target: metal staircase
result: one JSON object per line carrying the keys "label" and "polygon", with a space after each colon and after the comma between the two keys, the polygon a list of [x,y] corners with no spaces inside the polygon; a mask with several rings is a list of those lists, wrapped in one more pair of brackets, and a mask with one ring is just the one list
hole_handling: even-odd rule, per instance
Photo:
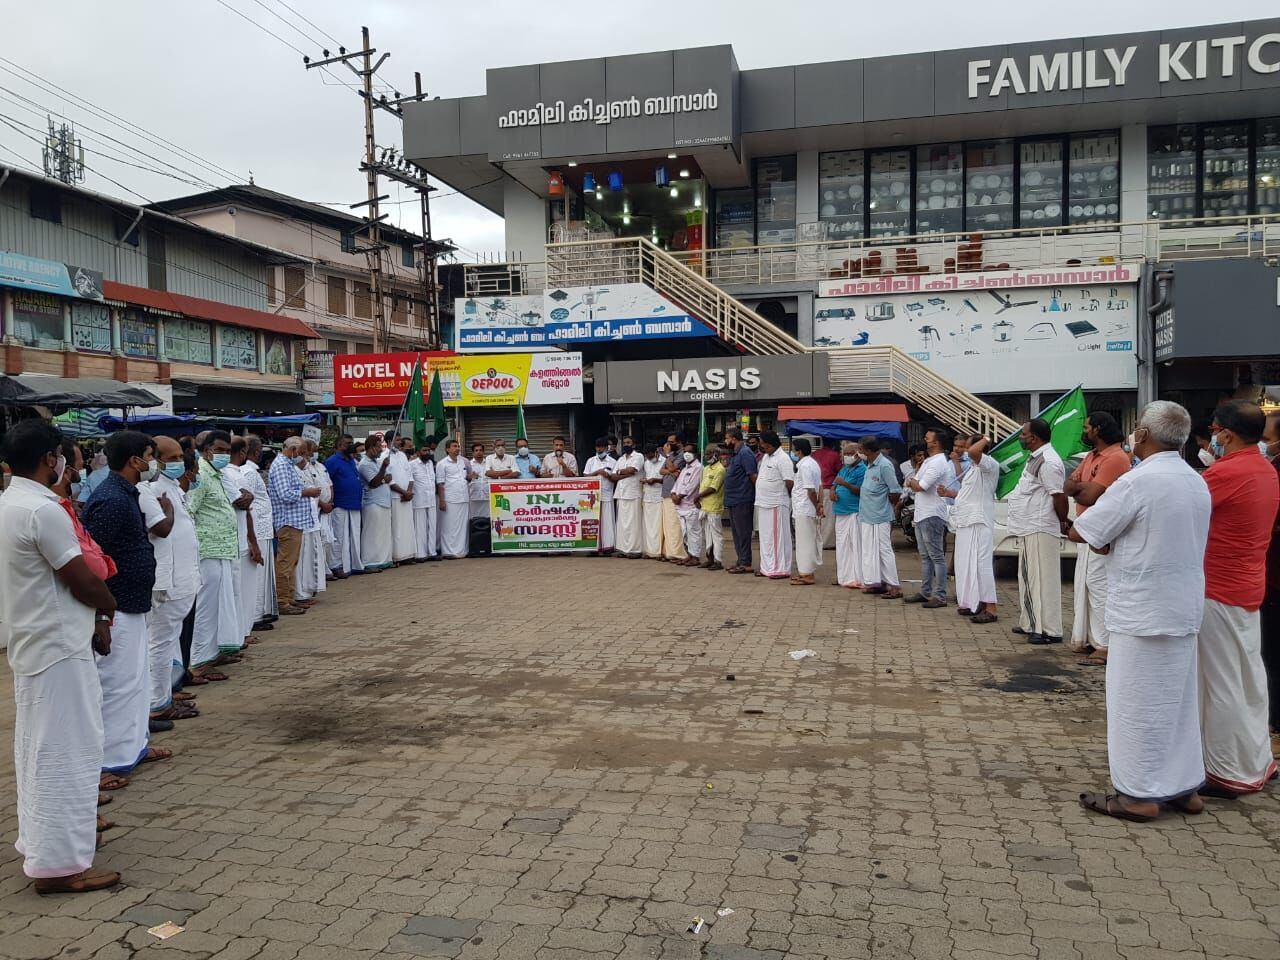
{"label": "metal staircase", "polygon": [[988,404],[939,375],[901,349],[893,346],[844,347],[840,348],[809,347],[784,332],[677,259],[642,237],[548,244],[547,249],[547,287],[591,286],[642,282],[712,328],[722,340],[746,354],[781,355],[823,351],[830,357],[830,381],[833,392],[893,393],[915,403],[954,429],[1001,439],[1018,430],[1020,425]]}

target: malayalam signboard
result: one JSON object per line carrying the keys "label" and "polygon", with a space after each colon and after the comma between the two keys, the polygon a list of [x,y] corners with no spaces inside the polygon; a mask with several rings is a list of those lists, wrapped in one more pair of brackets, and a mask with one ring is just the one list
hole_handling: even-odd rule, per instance
{"label": "malayalam signboard", "polygon": [[583,403],[582,353],[561,352],[463,355],[424,352],[412,353],[339,355],[333,358],[335,404],[343,406],[398,406],[403,402],[419,355],[424,361],[424,392],[429,392],[433,376],[439,371],[445,405],[472,407]]}
{"label": "malayalam signboard", "polygon": [[598,548],[600,520],[600,478],[578,478],[511,481],[490,481],[491,546],[494,553],[537,553],[553,551],[593,551]]}

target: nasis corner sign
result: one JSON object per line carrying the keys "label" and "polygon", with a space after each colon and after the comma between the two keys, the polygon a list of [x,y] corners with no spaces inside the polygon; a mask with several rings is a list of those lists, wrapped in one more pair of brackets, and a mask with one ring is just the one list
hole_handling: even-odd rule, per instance
{"label": "nasis corner sign", "polygon": [[657,370],[656,375],[658,393],[689,393],[692,400],[715,400],[726,399],[725,391],[758,390],[761,384],[761,373],[758,367],[745,366],[739,367],[695,369],[685,371],[671,370]]}
{"label": "nasis corner sign", "polygon": [[[1005,94],[1021,95],[1060,91],[1125,86],[1130,78],[1130,68],[1139,49],[1137,45],[1057,52],[999,59],[976,59],[967,62],[968,98],[974,99]],[[1159,43],[1158,48],[1158,79],[1160,83],[1176,83],[1217,77],[1228,78],[1245,73],[1268,75],[1280,72],[1280,33],[1264,33],[1253,39],[1239,35]]]}

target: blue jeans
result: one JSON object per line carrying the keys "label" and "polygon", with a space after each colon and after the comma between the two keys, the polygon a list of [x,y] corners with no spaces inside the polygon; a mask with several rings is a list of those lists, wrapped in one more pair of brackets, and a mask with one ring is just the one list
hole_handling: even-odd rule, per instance
{"label": "blue jeans", "polygon": [[918,550],[922,560],[922,579],[921,592],[926,598],[946,600],[947,592],[947,569],[945,553],[945,536],[948,527],[944,517],[936,516],[917,521],[915,525]]}

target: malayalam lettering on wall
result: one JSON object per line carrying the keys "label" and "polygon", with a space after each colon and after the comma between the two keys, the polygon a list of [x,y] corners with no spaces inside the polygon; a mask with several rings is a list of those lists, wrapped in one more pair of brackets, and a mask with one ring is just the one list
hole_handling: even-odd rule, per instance
{"label": "malayalam lettering on wall", "polygon": [[503,481],[490,481],[490,501],[491,543],[494,553],[521,553],[578,550],[592,551],[598,548],[600,520],[600,478]]}

